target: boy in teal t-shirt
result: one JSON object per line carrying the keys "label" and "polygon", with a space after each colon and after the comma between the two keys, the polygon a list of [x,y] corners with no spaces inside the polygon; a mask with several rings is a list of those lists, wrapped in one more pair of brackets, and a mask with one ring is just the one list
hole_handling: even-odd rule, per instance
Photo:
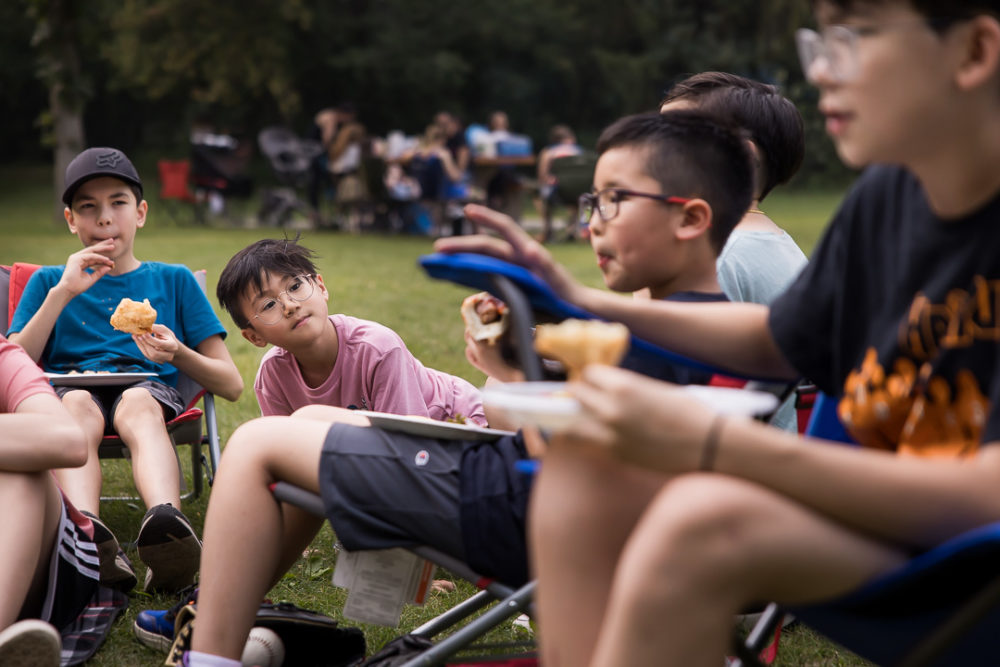
{"label": "boy in teal t-shirt", "polygon": [[[124,385],[93,387],[56,387],[63,402],[88,436],[88,461],[83,467],[57,470],[55,474],[68,499],[93,519],[101,558],[101,582],[126,590],[135,585],[135,576],[111,531],[98,519],[101,479],[97,449],[105,433],[116,433],[131,451],[134,481],[148,509],[138,535],[139,557],[148,565],[144,589],[177,590],[190,583],[198,569],[201,544],[180,508],[180,480],[172,445],[164,424],[186,407],[175,387],[179,370],[211,392],[235,401],[244,385],[223,341],[225,331],[190,271],[184,266],[140,261],[134,254],[135,235],[146,224],[148,205],[142,196],[142,182],[132,163],[122,152],[112,148],[89,148],[78,155],[67,167],[63,199],[69,231],[79,236],[84,248],[69,256],[64,266],[41,267],[28,283],[11,323],[9,336],[48,371],[129,371],[158,373],[149,380]],[[136,300],[148,299],[158,315],[150,333],[134,335],[114,330],[108,320],[121,299],[126,297]]]}

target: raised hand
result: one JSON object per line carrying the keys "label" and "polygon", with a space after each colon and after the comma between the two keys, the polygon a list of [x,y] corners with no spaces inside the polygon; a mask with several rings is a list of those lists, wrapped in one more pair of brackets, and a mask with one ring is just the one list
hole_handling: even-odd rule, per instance
{"label": "raised hand", "polygon": [[499,237],[482,234],[469,236],[446,237],[435,242],[435,250],[446,253],[470,252],[488,255],[524,266],[541,277],[562,297],[573,301],[573,291],[580,286],[565,268],[554,260],[550,252],[523,229],[509,216],[484,206],[469,204],[464,207],[465,216],[477,225],[497,233]]}
{"label": "raised hand", "polygon": [[106,239],[71,254],[68,258],[60,283],[65,290],[74,296],[84,292],[114,268],[114,261],[101,253],[108,253],[114,250],[114,239]]}

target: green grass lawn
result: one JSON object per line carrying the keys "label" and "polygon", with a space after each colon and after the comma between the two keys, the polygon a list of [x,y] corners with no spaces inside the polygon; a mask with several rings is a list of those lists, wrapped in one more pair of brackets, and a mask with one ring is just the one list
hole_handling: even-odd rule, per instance
{"label": "green grass lawn", "polygon": [[[427,365],[464,377],[479,386],[485,378],[465,361],[458,305],[469,290],[430,279],[417,267],[417,258],[431,250],[430,240],[418,238],[349,235],[330,232],[306,232],[301,242],[317,251],[317,263],[330,293],[330,310],[378,321],[397,331],[415,355]],[[259,415],[251,385],[263,351],[245,341],[214,299],[215,281],[228,258],[247,244],[263,237],[281,237],[283,230],[193,226],[167,219],[151,185],[147,194],[151,204],[149,223],[137,236],[136,253],[139,258],[179,263],[208,270],[211,299],[228,331],[227,345],[246,382],[246,390],[238,402],[217,401],[223,443],[238,425]],[[46,167],[6,167],[0,167],[0,263],[25,261],[58,265],[79,248],[78,240],[55,220],[50,169]],[[325,527],[307,553],[271,593],[272,599],[289,601],[339,617],[345,595],[328,582],[336,558],[331,530]],[[809,253],[842,193],[797,191],[771,194],[763,206]],[[159,665],[164,657],[141,646],[130,634],[135,613],[145,608],[167,608],[175,600],[166,596],[152,597],[136,592],[124,617],[117,622],[108,640],[91,665]],[[778,665],[860,665],[865,663],[802,628],[786,632]],[[473,589],[463,584],[456,593],[435,595],[426,607],[407,609],[400,630],[364,626],[371,651],[402,631],[412,628],[467,596]],[[580,279],[592,285],[602,284],[588,245],[574,243],[553,245],[553,253]],[[124,502],[108,503],[101,514],[123,542],[134,541],[144,509]],[[118,461],[104,462],[109,487],[130,490],[128,463]],[[201,531],[208,494],[187,503],[183,509]],[[494,633],[497,640],[523,639],[523,631],[508,627]],[[140,582],[144,573],[133,548],[130,555],[137,563]]]}

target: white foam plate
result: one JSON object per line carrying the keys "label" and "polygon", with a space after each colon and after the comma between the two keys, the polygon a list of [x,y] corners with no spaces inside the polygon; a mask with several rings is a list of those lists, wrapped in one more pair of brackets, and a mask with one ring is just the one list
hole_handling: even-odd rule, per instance
{"label": "white foam plate", "polygon": [[508,431],[480,427],[472,424],[464,424],[434,420],[426,417],[393,414],[358,410],[357,413],[368,417],[372,425],[386,430],[399,432],[426,437],[456,440],[494,440],[503,435],[510,435]]}
{"label": "white foam plate", "polygon": [[157,373],[147,372],[122,372],[100,373],[80,373],[66,374],[45,372],[45,376],[53,385],[80,386],[124,385],[157,376]]}
{"label": "white foam plate", "polygon": [[[566,384],[559,382],[527,382],[490,386],[482,390],[484,405],[500,411],[511,421],[520,426],[534,426],[552,431],[564,429],[580,415],[582,408],[578,401],[566,393]],[[720,414],[749,416],[764,414],[774,409],[778,402],[775,396],[765,392],[726,387],[689,385],[682,388]]]}

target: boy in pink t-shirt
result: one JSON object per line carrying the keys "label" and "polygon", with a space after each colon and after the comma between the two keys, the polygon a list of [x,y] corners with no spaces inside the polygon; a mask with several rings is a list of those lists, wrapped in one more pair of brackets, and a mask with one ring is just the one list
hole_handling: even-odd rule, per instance
{"label": "boy in pink t-shirt", "polygon": [[437,420],[460,419],[482,426],[487,425],[479,391],[464,379],[423,366],[408,350],[399,335],[381,324],[340,314],[328,314],[328,292],[312,261],[313,252],[292,240],[263,239],[248,246],[232,257],[220,276],[216,294],[247,340],[259,347],[274,346],[263,358],[253,386],[263,415],[289,415],[300,408],[316,404],[426,417]]}

